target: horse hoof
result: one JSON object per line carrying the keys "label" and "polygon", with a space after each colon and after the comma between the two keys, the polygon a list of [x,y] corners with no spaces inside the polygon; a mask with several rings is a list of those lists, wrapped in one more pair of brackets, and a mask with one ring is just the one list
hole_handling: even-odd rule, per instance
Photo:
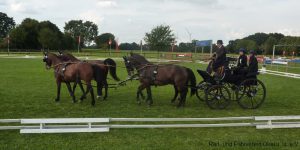
{"label": "horse hoof", "polygon": [[97,99],[101,99],[102,96],[97,96]]}
{"label": "horse hoof", "polygon": [[59,98],[58,100],[56,97],[55,102],[59,102]]}
{"label": "horse hoof", "polygon": [[107,100],[107,97],[104,97],[103,100]]}
{"label": "horse hoof", "polygon": [[175,102],[175,100],[171,100],[171,104],[174,104]]}
{"label": "horse hoof", "polygon": [[177,108],[183,108],[183,105],[179,104],[178,106],[177,104]]}
{"label": "horse hoof", "polygon": [[94,107],[95,106],[95,102],[93,102],[90,104]]}
{"label": "horse hoof", "polygon": [[75,100],[72,101],[74,104],[78,102]]}

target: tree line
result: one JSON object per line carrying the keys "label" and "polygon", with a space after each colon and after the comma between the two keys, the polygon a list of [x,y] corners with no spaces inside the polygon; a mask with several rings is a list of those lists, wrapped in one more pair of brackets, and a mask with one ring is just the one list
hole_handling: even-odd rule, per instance
{"label": "tree line", "polygon": [[94,23],[90,21],[73,20],[66,22],[64,28],[64,32],[61,32],[59,28],[53,23],[49,21],[42,21],[40,22],[34,19],[28,18],[24,19],[20,24],[16,25],[14,20],[12,17],[8,17],[5,13],[0,12],[0,48],[6,48],[9,40],[10,42],[10,47],[13,49],[23,49],[38,50],[43,49],[58,50],[56,49],[65,50],[63,49],[73,50],[78,48],[78,44],[80,43],[79,48],[89,47],[102,48],[107,48],[109,41],[112,41],[112,48],[115,48],[116,46],[115,36],[110,33],[104,33],[98,36],[98,26]]}
{"label": "tree line", "polygon": [[[20,49],[33,49],[37,50],[44,49],[49,49],[53,50],[57,49],[64,50],[64,49],[71,50],[77,49],[79,43],[79,48],[83,48],[87,47],[89,48],[106,49],[111,48],[113,49],[118,48],[122,50],[137,50],[143,48],[143,50],[170,51],[194,52],[197,39],[190,42],[183,42],[177,43],[174,32],[169,25],[159,25],[155,27],[149,32],[146,33],[144,38],[145,44],[139,43],[117,43],[115,36],[111,33],[104,33],[99,35],[98,30],[98,26],[94,23],[90,21],[76,20],[71,20],[65,23],[64,30],[63,32],[53,23],[49,21],[42,21],[40,22],[34,19],[28,18],[24,19],[21,23],[17,25],[12,17],[7,16],[5,13],[0,12],[0,48],[7,48],[7,40],[9,39],[11,48]],[[256,33],[240,39],[232,40],[231,39],[226,47],[230,53],[235,53],[241,48],[248,50],[254,50],[259,54],[271,54],[274,45],[300,45],[300,37],[294,36],[286,36],[280,33]],[[288,54],[295,52],[296,54],[300,52],[300,46],[286,46],[276,50],[276,54],[282,54],[283,50]],[[205,47],[204,52],[210,52],[210,47]],[[198,52],[202,50],[198,48]]]}

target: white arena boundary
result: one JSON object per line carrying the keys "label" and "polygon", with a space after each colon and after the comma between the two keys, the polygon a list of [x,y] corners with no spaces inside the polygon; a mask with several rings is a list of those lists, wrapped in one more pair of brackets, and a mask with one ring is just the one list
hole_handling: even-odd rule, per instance
{"label": "white arena boundary", "polygon": [[14,124],[14,126],[7,126],[1,125],[0,130],[20,130],[20,133],[24,134],[27,133],[70,133],[93,132],[109,132],[110,129],[119,128],[198,128],[229,127],[256,127],[256,129],[265,129],[288,128],[300,128],[300,115],[295,116],[260,116],[238,117],[207,118],[66,118],[32,119],[0,119],[0,124]]}
{"label": "white arena boundary", "polygon": [[262,74],[268,74],[277,76],[288,77],[293,78],[300,79],[300,74],[290,73],[285,72],[275,71],[265,69],[261,69],[258,71]]}

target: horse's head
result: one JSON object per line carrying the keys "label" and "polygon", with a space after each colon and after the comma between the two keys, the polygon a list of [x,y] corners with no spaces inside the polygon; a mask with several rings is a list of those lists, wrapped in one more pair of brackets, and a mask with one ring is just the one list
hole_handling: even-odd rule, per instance
{"label": "horse's head", "polygon": [[56,55],[51,53],[45,52],[44,53],[43,62],[45,62],[45,65],[47,70],[51,68],[51,67],[54,63],[55,59],[54,57],[58,57]]}
{"label": "horse's head", "polygon": [[44,52],[43,62],[45,62],[45,65],[47,70],[51,68],[52,62],[50,58],[49,60],[48,52]]}
{"label": "horse's head", "polygon": [[128,76],[132,76],[134,73],[134,63],[133,65],[134,62],[130,60],[131,58],[132,57],[128,57],[124,56],[123,58],[125,65],[128,75]]}

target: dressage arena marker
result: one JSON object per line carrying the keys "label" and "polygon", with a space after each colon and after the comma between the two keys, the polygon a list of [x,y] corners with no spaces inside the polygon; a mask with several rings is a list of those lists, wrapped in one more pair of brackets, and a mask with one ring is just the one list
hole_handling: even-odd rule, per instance
{"label": "dressage arena marker", "polygon": [[[256,129],[264,129],[287,128],[300,128],[300,115],[296,116],[261,116],[239,117],[206,118],[62,118],[40,119],[0,119],[0,123],[8,124],[9,123],[20,123],[22,126],[0,126],[0,130],[20,130],[20,133],[69,133],[92,132],[108,132],[112,128],[197,128],[210,127],[208,128],[217,127],[256,127]],[[201,122],[219,122],[222,121],[221,123],[198,123]],[[155,124],[145,124],[147,122],[151,122]],[[242,121],[240,122],[232,122],[234,121]],[[184,124],[181,122],[189,122]]]}

